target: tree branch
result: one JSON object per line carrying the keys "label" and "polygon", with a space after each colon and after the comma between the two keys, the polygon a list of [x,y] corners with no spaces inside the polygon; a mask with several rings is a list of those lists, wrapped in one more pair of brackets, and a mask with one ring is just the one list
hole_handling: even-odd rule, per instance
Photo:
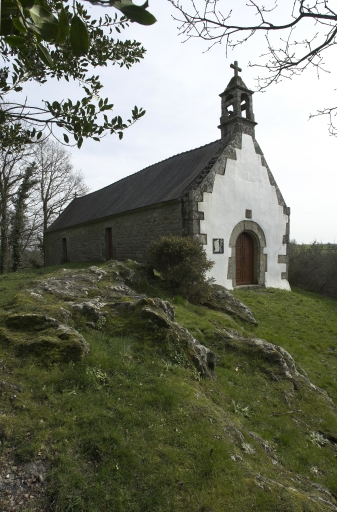
{"label": "tree branch", "polygon": [[[265,33],[267,52],[261,55],[266,61],[249,63],[249,66],[267,70],[267,76],[257,77],[259,91],[263,90],[284,78],[290,79],[306,70],[310,65],[316,69],[318,76],[321,71],[330,72],[325,67],[322,54],[329,49],[337,44],[337,14],[328,4],[328,0],[313,0],[310,5],[306,0],[294,0],[288,15],[289,20],[283,23],[279,22],[279,1],[275,0],[273,7],[267,8],[258,0],[247,0],[246,7],[248,14],[252,11],[254,15],[258,17],[257,23],[232,23],[232,19],[235,15],[243,17],[234,0],[228,2],[232,7],[225,16],[219,9],[221,0],[176,0],[168,0],[181,15],[173,18],[180,23],[178,29],[180,34],[186,37],[184,42],[192,38],[200,38],[210,43],[207,50],[211,49],[214,45],[224,43],[227,55],[228,49],[233,49],[245,43],[259,32]],[[330,123],[330,134],[337,135],[333,122],[335,118],[334,108],[318,110],[316,115],[329,115]],[[299,30],[303,30],[304,36],[298,41],[295,37]],[[280,32],[286,34],[281,38],[271,36]],[[203,10],[198,9],[203,4]],[[188,11],[184,6],[189,5]],[[314,23],[308,24],[311,19]]]}

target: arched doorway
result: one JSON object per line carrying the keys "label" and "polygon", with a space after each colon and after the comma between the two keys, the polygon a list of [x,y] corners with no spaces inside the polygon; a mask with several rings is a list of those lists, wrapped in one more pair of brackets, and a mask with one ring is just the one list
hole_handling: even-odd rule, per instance
{"label": "arched doorway", "polygon": [[255,280],[254,277],[255,273],[254,258],[254,241],[250,234],[246,232],[242,232],[238,237],[236,241],[236,285],[244,285],[255,284]]}
{"label": "arched doorway", "polygon": [[[228,268],[227,277],[232,280],[232,284],[233,288],[241,284],[250,284],[265,285],[265,274],[267,270],[267,255],[263,253],[266,246],[266,241],[264,233],[262,229],[258,224],[251,220],[244,220],[235,225],[230,236],[229,242],[229,246],[231,249],[231,255],[228,259]],[[238,275],[236,258],[237,242],[241,234],[249,235],[253,243],[253,279],[251,283],[242,283],[237,282]]]}

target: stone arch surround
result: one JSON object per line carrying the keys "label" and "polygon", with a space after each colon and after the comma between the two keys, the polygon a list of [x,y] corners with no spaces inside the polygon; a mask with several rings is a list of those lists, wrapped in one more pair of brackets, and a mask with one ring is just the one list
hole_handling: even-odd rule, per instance
{"label": "stone arch surround", "polygon": [[265,273],[267,270],[267,255],[262,252],[266,246],[266,239],[262,229],[255,221],[242,220],[233,229],[229,241],[229,247],[231,247],[231,255],[228,260],[228,268],[227,277],[232,280],[233,289],[236,285],[236,241],[238,237],[242,232],[246,232],[251,235],[254,241],[254,258],[255,262],[254,277],[256,284],[263,286],[265,285]]}

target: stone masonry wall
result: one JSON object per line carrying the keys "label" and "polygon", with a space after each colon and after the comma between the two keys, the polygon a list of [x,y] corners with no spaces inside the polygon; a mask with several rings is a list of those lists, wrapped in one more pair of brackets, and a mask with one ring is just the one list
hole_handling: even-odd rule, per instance
{"label": "stone masonry wall", "polygon": [[55,265],[63,263],[64,254],[62,240],[66,238],[68,261],[92,261],[103,262],[107,260],[107,251],[106,228],[112,228],[113,258],[119,260],[132,259],[141,262],[145,262],[149,245],[153,240],[166,235],[183,235],[182,205],[180,201],[164,203],[90,223],[56,231],[45,234],[45,265]]}

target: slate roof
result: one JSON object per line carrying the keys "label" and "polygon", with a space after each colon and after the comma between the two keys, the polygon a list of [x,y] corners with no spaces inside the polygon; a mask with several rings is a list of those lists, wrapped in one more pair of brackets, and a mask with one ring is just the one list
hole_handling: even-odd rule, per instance
{"label": "slate roof", "polygon": [[189,189],[192,183],[211,161],[219,155],[224,145],[224,141],[218,140],[196,149],[176,155],[144,169],[104,188],[73,200],[64,211],[47,230],[48,232],[96,220],[154,204],[181,198]]}

